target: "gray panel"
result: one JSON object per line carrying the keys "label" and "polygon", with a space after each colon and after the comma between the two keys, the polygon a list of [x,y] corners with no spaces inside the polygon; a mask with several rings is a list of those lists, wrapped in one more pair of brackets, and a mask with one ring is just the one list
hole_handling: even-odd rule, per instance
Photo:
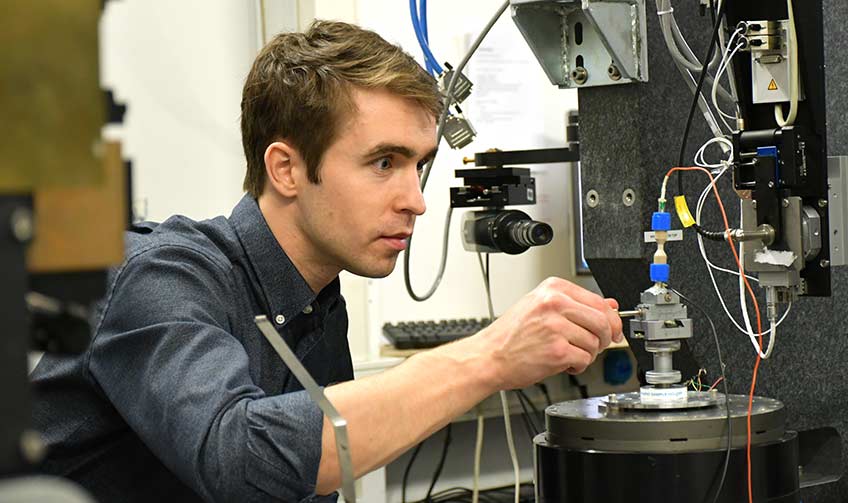
{"label": "gray panel", "polygon": [[[647,262],[655,247],[642,245],[641,232],[647,231],[664,172],[676,162],[691,97],[663,44],[656,13],[648,13],[650,83],[579,90],[585,251],[596,280],[605,294],[622,300],[622,309],[631,309],[638,300],[638,292],[648,287]],[[756,394],[780,399],[786,405],[787,429],[802,430],[827,426],[836,427],[843,439],[843,447],[848,437],[848,383],[842,377],[846,359],[848,271],[834,268],[832,298],[804,298],[798,301],[781,327],[773,357],[760,365]],[[734,328],[724,315],[698,252],[694,234],[690,229],[681,243],[671,243],[668,248],[672,285],[707,310],[716,323],[723,350],[731,393],[748,393],[754,364],[754,352],[746,336]],[[843,29],[848,17],[848,3],[843,0],[824,0],[825,48],[827,67],[828,154],[845,155],[848,150],[848,123],[844,120],[848,103],[848,31]],[[719,375],[714,344],[707,320],[693,308],[694,336],[688,343],[696,360],[706,367],[711,378]],[[694,51],[703,58],[710,31],[710,19],[697,16],[695,8],[679,8],[676,16]],[[830,487],[809,488],[802,491],[804,501],[829,502],[846,501],[848,476]],[[695,150],[710,136],[699,113],[695,118],[686,159],[690,162]],[[733,313],[739,317],[736,279],[719,275],[718,283]],[[702,175],[686,174],[683,186],[691,207],[706,182]],[[707,243],[707,250],[714,262],[723,267],[733,267],[726,243]],[[740,205],[726,182],[721,190],[729,216],[736,221]],[[705,228],[718,229],[721,223],[713,202],[704,211]],[[626,208],[621,202],[621,193],[629,187],[636,191],[636,203]],[[588,190],[598,191],[600,204],[590,209],[584,201]],[[676,193],[676,179],[669,184],[670,195]],[[760,292],[761,304],[765,312],[764,294]],[[636,353],[642,365],[645,355]],[[680,365],[686,379],[686,366]]]}

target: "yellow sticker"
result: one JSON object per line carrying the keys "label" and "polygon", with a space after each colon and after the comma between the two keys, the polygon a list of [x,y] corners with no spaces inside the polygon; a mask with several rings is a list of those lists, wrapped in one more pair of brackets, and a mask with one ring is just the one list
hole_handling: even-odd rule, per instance
{"label": "yellow sticker", "polygon": [[674,199],[675,205],[677,212],[678,217],[685,228],[691,226],[696,223],[695,219],[692,216],[687,204],[684,196],[675,196]]}
{"label": "yellow sticker", "polygon": [[773,91],[778,90],[778,87],[775,80],[773,78],[768,86],[768,90]]}

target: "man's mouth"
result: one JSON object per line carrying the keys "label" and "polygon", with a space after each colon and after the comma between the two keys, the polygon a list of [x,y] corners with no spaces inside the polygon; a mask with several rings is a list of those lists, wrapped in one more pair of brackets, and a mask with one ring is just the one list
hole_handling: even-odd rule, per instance
{"label": "man's mouth", "polygon": [[391,235],[387,235],[381,236],[381,241],[385,242],[389,247],[398,251],[402,251],[406,249],[409,237],[411,236],[411,233],[405,232]]}

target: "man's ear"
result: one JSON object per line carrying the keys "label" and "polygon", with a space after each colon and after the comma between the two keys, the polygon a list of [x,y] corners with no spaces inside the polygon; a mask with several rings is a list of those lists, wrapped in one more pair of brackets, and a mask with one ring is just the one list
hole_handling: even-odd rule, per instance
{"label": "man's ear", "polygon": [[299,171],[305,169],[303,161],[296,148],[286,141],[282,140],[268,144],[264,156],[265,169],[269,184],[276,192],[285,197],[296,197],[298,187],[303,175]]}

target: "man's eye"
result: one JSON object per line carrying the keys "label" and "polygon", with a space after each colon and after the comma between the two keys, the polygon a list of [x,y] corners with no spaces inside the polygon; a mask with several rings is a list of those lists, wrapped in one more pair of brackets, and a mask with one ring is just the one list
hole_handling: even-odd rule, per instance
{"label": "man's eye", "polygon": [[391,157],[384,157],[377,160],[373,163],[375,167],[379,170],[383,171],[391,169],[393,165]]}

